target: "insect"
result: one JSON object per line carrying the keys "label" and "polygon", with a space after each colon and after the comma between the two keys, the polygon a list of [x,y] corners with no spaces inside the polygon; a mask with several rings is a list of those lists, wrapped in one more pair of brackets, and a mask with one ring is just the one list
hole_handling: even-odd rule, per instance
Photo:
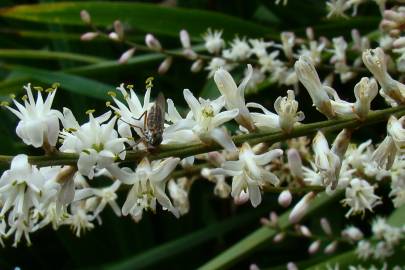
{"label": "insect", "polygon": [[159,93],[157,98],[151,108],[143,113],[140,117],[135,120],[140,120],[143,116],[144,122],[143,128],[138,126],[130,125],[140,129],[143,136],[140,141],[144,142],[149,150],[153,150],[156,147],[160,145],[163,139],[164,126],[165,116],[165,99],[163,94]]}

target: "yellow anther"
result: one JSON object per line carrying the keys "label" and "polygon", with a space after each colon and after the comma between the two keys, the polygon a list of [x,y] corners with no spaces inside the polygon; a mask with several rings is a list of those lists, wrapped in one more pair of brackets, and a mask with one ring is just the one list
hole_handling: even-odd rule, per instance
{"label": "yellow anther", "polygon": [[9,96],[11,99],[15,99],[16,95],[14,94],[10,94]]}
{"label": "yellow anther", "polygon": [[95,109],[90,109],[85,112],[87,114],[91,114],[95,112]]}
{"label": "yellow anther", "polygon": [[34,86],[33,89],[39,91],[39,92],[43,91],[43,88],[40,86]]}
{"label": "yellow anther", "polygon": [[108,91],[107,94],[112,97],[116,97],[116,92],[112,91]]}
{"label": "yellow anther", "polygon": [[10,105],[9,102],[5,101],[2,101],[0,104],[0,106],[5,107],[5,106],[9,106]]}
{"label": "yellow anther", "polygon": [[60,83],[58,82],[56,82],[52,84],[52,88],[56,89],[55,90],[60,87]]}
{"label": "yellow anther", "polygon": [[28,97],[29,96],[26,95],[22,96],[21,100],[22,99],[24,101],[28,99]]}
{"label": "yellow anther", "polygon": [[154,77],[148,77],[145,82],[147,90],[148,88],[152,88],[153,87],[153,83],[152,83],[154,79]]}
{"label": "yellow anther", "polygon": [[110,107],[111,105],[111,103],[112,102],[108,101],[104,104],[106,104],[106,107]]}
{"label": "yellow anther", "polygon": [[114,113],[119,119],[121,116],[121,115],[118,111],[114,111]]}
{"label": "yellow anther", "polygon": [[128,89],[132,90],[134,87],[134,85],[133,84],[129,84],[125,87]]}

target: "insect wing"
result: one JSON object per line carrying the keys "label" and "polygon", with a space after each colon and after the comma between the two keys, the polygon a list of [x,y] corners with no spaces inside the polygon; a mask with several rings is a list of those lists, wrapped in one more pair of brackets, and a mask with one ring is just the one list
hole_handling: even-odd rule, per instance
{"label": "insect wing", "polygon": [[160,92],[155,102],[156,110],[156,115],[157,127],[158,125],[163,132],[165,119],[166,101],[164,95]]}

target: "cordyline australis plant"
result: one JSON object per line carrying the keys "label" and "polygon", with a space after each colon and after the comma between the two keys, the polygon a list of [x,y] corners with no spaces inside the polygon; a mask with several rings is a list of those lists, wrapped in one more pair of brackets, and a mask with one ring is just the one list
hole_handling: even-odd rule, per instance
{"label": "cordyline australis plant", "polygon": [[[94,30],[81,35],[86,42],[101,36],[130,46],[118,60],[124,65],[137,50],[160,52],[168,57],[158,67],[159,74],[167,73],[175,58],[185,58],[192,61],[191,72],[198,72],[205,68],[216,83],[219,97],[213,100],[198,98],[188,89],[183,90],[184,98],[190,110],[185,114],[179,113],[173,100],[159,95],[153,100],[153,77],[146,80],[146,91],[122,84],[110,93],[111,99],[105,112],[87,111],[89,121],[79,124],[69,107],[59,111],[51,107],[59,85],[55,84],[47,89],[29,84],[25,85],[26,95],[19,101],[13,97],[13,104],[2,104],[20,119],[15,132],[26,145],[44,149],[44,156],[0,156],[0,163],[11,165],[0,177],[0,242],[13,235],[15,247],[23,236],[30,245],[30,234],[48,225],[55,229],[68,224],[77,236],[94,227],[105,207],[111,207],[117,216],[130,216],[137,222],[141,220],[144,211],[160,212],[167,211],[179,218],[189,211],[189,191],[195,180],[202,178],[212,182],[214,195],[224,199],[232,197],[236,204],[250,203],[254,208],[261,204],[263,192],[279,193],[278,203],[285,208],[290,207],[294,195],[303,195],[289,213],[288,222],[296,225],[293,230],[280,226],[277,215],[273,211],[268,219],[263,217],[262,224],[278,231],[274,238],[275,242],[282,241],[287,234],[314,238],[307,251],[314,255],[325,242],[324,253],[333,253],[341,242],[357,245],[357,257],[364,259],[372,258],[384,260],[392,255],[404,236],[404,230],[390,225],[381,217],[372,224],[373,241],[364,240],[360,229],[349,225],[339,237],[334,237],[327,217],[319,221],[325,235],[316,236],[306,226],[298,224],[320,192],[332,196],[342,191],[346,197],[339,202],[347,208],[346,218],[364,214],[383,202],[376,188],[387,183],[391,189],[389,195],[395,207],[405,204],[405,129],[405,85],[401,83],[399,74],[404,70],[403,49],[405,42],[400,36],[403,26],[404,10],[400,8],[388,10],[380,6],[384,16],[381,25],[381,37],[390,38],[392,46],[375,46],[371,49],[371,40],[366,36],[362,38],[356,30],[352,31],[353,42],[349,45],[341,36],[331,41],[323,37],[315,39],[313,31],[309,27],[306,38],[299,38],[290,32],[281,34],[281,43],[260,39],[235,38],[227,47],[221,31],[209,29],[204,36],[206,55],[194,52],[186,29],[180,32],[181,50],[166,50],[153,34],[146,34],[144,45],[134,43],[126,39],[124,26],[118,21],[114,22],[114,31],[107,34],[94,27],[89,12],[81,11],[81,19]],[[246,101],[245,95],[269,77],[271,82],[294,88],[274,101],[274,112],[260,104]],[[367,140],[357,144],[351,143],[351,138],[358,128],[375,123],[386,124],[386,137],[378,143]],[[328,119],[320,122],[302,123],[305,114],[300,111],[298,97],[307,93],[299,90],[299,82],[303,85],[317,110]],[[331,85],[336,74],[343,83],[363,75],[369,76],[360,78],[354,88],[355,102],[344,101]],[[343,14],[355,4],[340,7],[336,0],[329,3],[330,16]],[[238,85],[229,72],[240,66],[246,67],[244,78]],[[372,110],[371,103],[379,94],[390,107],[382,110]],[[330,76],[322,83],[316,69],[331,70]],[[112,184],[102,187],[94,183],[101,178],[110,178]],[[324,133],[333,131],[338,132],[333,142],[328,142]],[[233,121],[240,128],[232,134],[226,126]],[[350,62],[346,54],[348,49],[357,56]],[[403,54],[394,64],[392,52]],[[123,205],[116,203],[119,196],[127,197]],[[297,266],[288,263],[289,270]]]}

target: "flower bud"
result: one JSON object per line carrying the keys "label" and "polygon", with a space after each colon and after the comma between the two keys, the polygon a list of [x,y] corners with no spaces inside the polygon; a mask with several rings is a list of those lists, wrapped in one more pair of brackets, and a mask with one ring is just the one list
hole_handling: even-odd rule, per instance
{"label": "flower bud", "polygon": [[289,190],[285,190],[281,192],[278,198],[278,202],[282,207],[286,208],[291,204],[292,198],[291,192]]}
{"label": "flower bud", "polygon": [[[376,149],[372,154],[371,159],[377,166],[377,168],[382,169],[389,170],[392,166],[395,160],[396,154],[397,154],[397,150],[396,145],[393,139],[390,135],[387,135],[384,140],[380,143]],[[392,121],[391,123],[391,127],[388,129],[388,133],[392,133]],[[390,121],[390,119],[388,123],[389,125]]]}
{"label": "flower bud", "polygon": [[335,117],[335,113],[332,108],[330,100],[328,95],[321,83],[318,75],[312,62],[309,57],[305,56],[300,56],[299,60],[294,65],[297,76],[300,81],[305,87],[310,95],[314,105],[315,105],[318,110],[329,118]]}
{"label": "flower bud", "polygon": [[342,234],[342,237],[351,241],[360,241],[364,236],[362,232],[356,227],[355,226],[351,226],[342,231],[341,236]]}
{"label": "flower bud", "polygon": [[285,236],[285,233],[283,232],[276,234],[273,239],[274,244],[275,243],[278,243],[284,240]]}
{"label": "flower bud", "polygon": [[309,40],[314,40],[315,35],[314,33],[314,29],[311,27],[307,27],[306,30],[306,35]]}
{"label": "flower bud", "polygon": [[304,225],[302,225],[298,227],[299,232],[304,236],[307,237],[311,237],[312,235],[312,234],[308,227]]}
{"label": "flower bud", "polygon": [[234,197],[234,202],[236,205],[240,205],[244,204],[249,201],[249,193],[243,190],[242,190],[240,194],[238,196]]}
{"label": "flower bud", "polygon": [[405,85],[395,80],[388,74],[387,69],[387,64],[385,54],[381,48],[377,47],[376,49],[371,50],[367,50],[363,53],[362,58],[364,63],[369,70],[374,76],[377,80],[381,86],[381,92],[393,100],[398,104],[405,103]]}
{"label": "flower bud", "polygon": [[292,148],[290,148],[287,152],[288,165],[291,173],[295,178],[303,179],[302,166],[302,162],[301,157],[299,153],[296,149]]}
{"label": "flower bud", "polygon": [[83,41],[90,41],[97,37],[99,34],[96,32],[87,32],[83,34],[82,34],[80,38]]}
{"label": "flower bud", "polygon": [[335,252],[337,247],[338,243],[337,241],[334,241],[332,242],[328,245],[325,247],[324,252],[326,254],[331,254]]}
{"label": "flower bud", "polygon": [[295,99],[294,90],[287,90],[287,97],[278,97],[274,103],[274,107],[276,111],[279,116],[279,125],[282,130],[287,133],[291,132],[295,123],[304,120],[304,115],[302,111],[297,112],[298,110],[298,103]]}
{"label": "flower bud", "polygon": [[332,235],[332,230],[329,222],[326,218],[322,218],[321,217],[320,222],[321,227],[325,234],[330,235]]}
{"label": "flower bud", "polygon": [[312,255],[318,252],[320,247],[321,241],[319,240],[315,240],[317,241],[312,242],[309,247],[308,249],[308,253]]}
{"label": "flower bud", "polygon": [[124,37],[124,28],[121,22],[122,21],[116,20],[113,25],[114,25],[114,30],[117,35],[118,39],[118,40],[122,40]]}
{"label": "flower bud", "polygon": [[391,115],[388,122],[387,127],[388,134],[391,135],[392,138],[398,151],[402,153],[405,151],[405,128],[404,130],[405,122],[405,116],[400,117],[402,118],[397,119],[395,116]]}
{"label": "flower bud", "polygon": [[132,48],[128,50],[122,54],[118,61],[118,63],[123,64],[127,62],[133,55],[136,49],[134,48]]}
{"label": "flower bud", "polygon": [[289,216],[289,221],[292,223],[298,223],[305,215],[308,209],[310,203],[311,203],[315,196],[315,193],[313,192],[309,192],[295,205],[291,212]]}
{"label": "flower bud", "polygon": [[145,42],[148,47],[149,48],[153,50],[159,51],[162,50],[162,47],[158,39],[157,39],[151,34],[147,34],[145,37]]}
{"label": "flower bud", "polygon": [[357,115],[360,119],[365,119],[367,116],[370,110],[371,105],[371,101],[377,96],[378,92],[378,86],[376,82],[373,78],[369,79],[365,77],[363,77],[360,81],[360,82],[356,84],[354,88],[354,92],[356,99],[356,101],[354,105],[354,110]]}
{"label": "flower bud", "polygon": [[288,262],[287,265],[287,270],[298,270],[298,268],[295,263],[291,262]]}
{"label": "flower bud", "polygon": [[166,57],[164,61],[163,60],[161,64],[160,64],[158,69],[158,73],[161,75],[165,74],[170,68],[172,64],[173,58],[174,57]]}
{"label": "flower bud", "polygon": [[91,22],[91,17],[87,10],[81,10],[80,15],[82,21],[86,24],[90,24]]}
{"label": "flower bud", "polygon": [[199,59],[194,62],[193,63],[190,69],[192,71],[190,72],[196,73],[200,72],[202,70],[204,62],[202,59]]}
{"label": "flower bud", "polygon": [[343,129],[336,137],[332,145],[331,150],[331,151],[335,154],[342,160],[345,154],[347,149],[350,142],[351,136],[351,131],[348,129]]}
{"label": "flower bud", "polygon": [[260,269],[256,264],[252,264],[249,266],[249,270],[260,270]]}
{"label": "flower bud", "polygon": [[191,47],[190,37],[188,32],[187,31],[187,30],[182,29],[180,32],[180,40],[183,48],[187,49]]}
{"label": "flower bud", "polygon": [[270,228],[271,224],[271,223],[269,219],[263,217],[261,218],[260,219],[260,223],[264,226],[269,226]]}
{"label": "flower bud", "polygon": [[270,226],[273,227],[277,227],[278,225],[278,216],[276,212],[272,211],[273,212],[270,212],[269,216]]}
{"label": "flower bud", "polygon": [[294,58],[293,57],[293,48],[295,44],[295,34],[292,32],[282,32],[281,34],[281,38],[283,51],[286,57],[290,59]]}
{"label": "flower bud", "polygon": [[120,40],[118,34],[114,32],[112,32],[108,34],[109,39],[113,40],[114,41],[118,41]]}

